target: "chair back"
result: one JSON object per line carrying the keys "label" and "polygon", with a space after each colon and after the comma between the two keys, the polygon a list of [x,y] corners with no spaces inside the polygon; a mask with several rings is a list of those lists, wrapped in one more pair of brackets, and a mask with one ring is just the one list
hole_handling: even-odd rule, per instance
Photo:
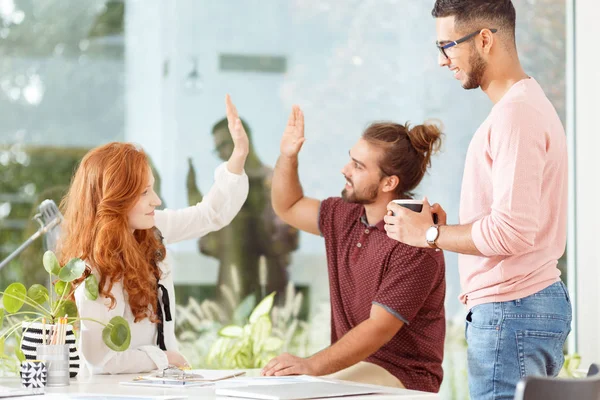
{"label": "chair back", "polygon": [[592,364],[589,369],[587,377],[580,379],[568,379],[541,377],[528,377],[523,379],[518,383],[515,394],[514,400],[582,400],[600,400],[600,369],[597,364]]}

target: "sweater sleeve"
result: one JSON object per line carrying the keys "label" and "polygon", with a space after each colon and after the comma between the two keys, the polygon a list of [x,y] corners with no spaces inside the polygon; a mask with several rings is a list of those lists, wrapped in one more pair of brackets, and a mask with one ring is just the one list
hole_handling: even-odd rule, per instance
{"label": "sweater sleeve", "polygon": [[501,108],[502,117],[497,119],[492,125],[489,137],[489,155],[492,160],[492,172],[493,200],[491,213],[473,224],[472,229],[472,238],[477,248],[484,256],[516,255],[525,253],[533,247],[539,228],[541,190],[544,170],[546,163],[549,136],[544,128],[544,122],[530,118],[538,113],[522,103],[511,103]]}

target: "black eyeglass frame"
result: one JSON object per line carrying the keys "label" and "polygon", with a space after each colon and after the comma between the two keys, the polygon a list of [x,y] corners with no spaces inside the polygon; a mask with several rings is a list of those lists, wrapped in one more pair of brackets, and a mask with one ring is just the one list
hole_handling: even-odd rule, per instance
{"label": "black eyeglass frame", "polygon": [[[450,59],[450,57],[446,54],[445,50],[449,48],[453,47],[459,44],[467,41],[471,39],[477,35],[480,34],[483,29],[480,29],[476,31],[465,36],[454,41],[452,41],[443,45],[440,45],[439,42],[436,42],[436,45],[441,54],[446,58],[444,59]],[[493,28],[488,30],[493,33],[497,33],[497,29]]]}

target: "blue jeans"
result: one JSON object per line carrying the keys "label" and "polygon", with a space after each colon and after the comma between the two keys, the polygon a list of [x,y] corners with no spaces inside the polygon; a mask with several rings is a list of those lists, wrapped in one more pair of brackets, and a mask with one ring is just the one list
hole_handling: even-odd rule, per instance
{"label": "blue jeans", "polygon": [[516,385],[520,379],[526,376],[557,376],[564,362],[563,347],[571,328],[572,310],[567,290],[563,282],[557,282],[534,294],[524,298],[511,301],[482,304],[473,307],[468,314],[466,320],[466,336],[468,347],[468,375],[471,400],[513,400]]}

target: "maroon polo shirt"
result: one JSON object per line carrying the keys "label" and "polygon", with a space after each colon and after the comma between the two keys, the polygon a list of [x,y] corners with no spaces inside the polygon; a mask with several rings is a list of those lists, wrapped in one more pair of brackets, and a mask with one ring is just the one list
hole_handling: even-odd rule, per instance
{"label": "maroon polo shirt", "polygon": [[378,304],[405,323],[390,341],[365,360],[384,368],[396,377],[409,389],[438,392],[443,378],[442,366],[445,332],[444,300],[445,296],[445,266],[443,252],[432,249],[423,249],[409,246],[387,237],[383,220],[374,226],[369,226],[366,221],[364,206],[345,202],[340,198],[330,198],[321,202],[319,218],[319,228],[325,240],[329,274],[331,305],[331,340],[333,344],[353,328],[369,318],[372,305]]}

